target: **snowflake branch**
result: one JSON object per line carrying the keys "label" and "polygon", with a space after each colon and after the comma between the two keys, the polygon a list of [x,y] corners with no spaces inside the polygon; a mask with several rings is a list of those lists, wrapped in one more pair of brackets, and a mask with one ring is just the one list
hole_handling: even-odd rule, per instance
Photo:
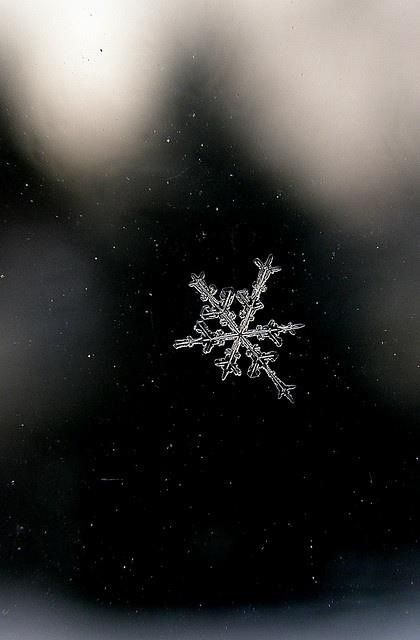
{"label": "snowflake branch", "polygon": [[240,331],[242,332],[247,330],[250,324],[254,319],[256,312],[264,307],[263,303],[260,300],[261,295],[267,290],[266,283],[271,275],[281,270],[281,267],[272,266],[273,256],[270,254],[264,264],[259,258],[254,259],[254,264],[259,268],[257,279],[253,284],[252,292],[250,297],[248,290],[241,290],[237,292],[236,297],[243,308],[239,314],[241,318]]}
{"label": "snowflake branch", "polygon": [[227,341],[236,339],[236,334],[231,333],[227,333],[218,328],[214,333],[203,320],[198,320],[193,329],[200,335],[196,339],[189,335],[185,338],[176,340],[173,345],[175,349],[186,348],[191,348],[196,345],[203,346],[203,353],[207,354],[211,352],[214,347],[219,346],[224,346]]}
{"label": "snowflake branch", "polygon": [[[205,275],[203,271],[198,275],[192,274],[192,279],[189,286],[197,290],[200,295],[200,299],[204,302],[209,302],[209,306],[216,315],[214,317],[219,318],[220,324],[223,326],[228,326],[234,334],[238,332],[238,327],[235,321],[235,314],[229,311],[229,308],[235,297],[235,295],[231,289],[222,289],[220,301],[216,298],[217,288],[213,285],[208,285],[205,280]],[[208,307],[204,306],[202,312],[206,313]]]}
{"label": "snowflake branch", "polygon": [[214,364],[222,369],[222,380],[225,380],[231,373],[237,376],[241,376],[242,374],[241,370],[237,364],[237,362],[241,355],[239,351],[241,344],[241,338],[238,336],[231,348],[227,348],[225,351],[225,357],[215,360]]}
{"label": "snowflake branch", "polygon": [[261,341],[265,339],[270,339],[277,347],[281,347],[283,342],[279,335],[286,333],[295,335],[296,330],[303,328],[304,324],[295,324],[289,323],[286,325],[278,325],[274,320],[270,320],[268,324],[264,325],[258,325],[253,329],[249,329],[243,333],[244,337],[250,338],[254,337]]}
{"label": "snowflake branch", "polygon": [[262,369],[270,379],[276,388],[279,399],[285,396],[293,405],[294,401],[291,391],[295,389],[295,385],[289,385],[283,382],[271,368],[268,363],[275,361],[279,355],[275,352],[262,352],[260,347],[254,345],[247,340],[246,348],[247,347],[246,355],[251,359],[251,363],[248,369],[248,375],[251,379],[259,376]]}

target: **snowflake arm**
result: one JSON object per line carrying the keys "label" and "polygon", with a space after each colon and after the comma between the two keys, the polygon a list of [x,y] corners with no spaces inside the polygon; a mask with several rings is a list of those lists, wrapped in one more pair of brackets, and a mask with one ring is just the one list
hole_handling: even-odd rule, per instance
{"label": "snowflake arm", "polygon": [[197,345],[203,347],[203,353],[207,354],[211,352],[214,347],[219,346],[224,346],[227,341],[235,340],[236,336],[235,334],[225,332],[220,329],[212,331],[204,321],[200,320],[195,323],[194,329],[198,335],[198,337],[187,336],[186,338],[177,340],[174,343],[174,349],[187,348],[191,348]]}
{"label": "snowflake arm", "polygon": [[241,318],[240,330],[245,331],[253,320],[257,311],[262,309],[264,306],[260,299],[261,295],[267,290],[266,283],[271,275],[281,270],[281,267],[272,266],[273,256],[270,254],[264,264],[259,258],[254,259],[254,264],[259,268],[257,279],[253,284],[251,296],[247,289],[238,291],[236,295],[238,302],[242,305],[242,309],[239,314]]}
{"label": "snowflake arm", "polygon": [[192,279],[188,286],[196,289],[200,295],[200,299],[208,304],[203,306],[200,315],[210,317],[217,318],[222,326],[227,326],[235,335],[238,331],[238,327],[235,321],[236,314],[229,309],[236,296],[232,289],[222,289],[219,300],[216,296],[217,288],[213,285],[208,285],[205,280],[205,275],[202,271],[198,276],[192,273]]}
{"label": "snowflake arm", "polygon": [[229,310],[235,298],[235,291],[231,288],[226,288],[222,289],[218,298],[216,297],[217,289],[214,285],[208,285],[205,280],[205,275],[202,271],[199,275],[193,274],[189,286],[197,290],[200,295],[201,302],[208,302],[201,309],[200,315],[203,320],[215,319],[219,319],[221,326],[226,326],[230,324],[231,328],[236,328],[235,320],[236,314]]}
{"label": "snowflake arm", "polygon": [[237,376],[241,376],[242,374],[241,370],[237,364],[241,354],[239,350],[241,345],[241,341],[240,337],[236,337],[235,341],[231,347],[225,350],[225,357],[215,360],[215,365],[221,368],[222,372],[222,380],[225,380],[231,373]]}
{"label": "snowflake arm", "polygon": [[253,378],[259,377],[261,371],[264,371],[274,385],[277,391],[277,395],[279,399],[285,396],[293,405],[294,401],[291,391],[295,389],[295,385],[289,385],[283,382],[271,368],[268,363],[276,361],[279,355],[275,352],[262,352],[259,346],[255,346],[251,343],[247,343],[247,347],[246,355],[250,358],[251,362],[247,372],[248,377]]}
{"label": "snowflake arm", "polygon": [[271,340],[277,347],[281,347],[283,342],[282,338],[280,336],[281,334],[288,333],[292,335],[295,335],[296,330],[303,328],[304,324],[295,324],[289,323],[286,325],[278,325],[274,320],[270,320],[268,324],[264,325],[258,325],[253,329],[249,329],[242,334],[248,338],[256,338],[260,341],[267,339]]}

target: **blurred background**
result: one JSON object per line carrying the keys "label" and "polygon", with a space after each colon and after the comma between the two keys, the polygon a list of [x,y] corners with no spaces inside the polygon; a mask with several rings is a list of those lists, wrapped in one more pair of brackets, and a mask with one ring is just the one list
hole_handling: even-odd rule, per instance
{"label": "blurred background", "polygon": [[[420,10],[415,2],[228,2],[79,0],[71,2],[0,0],[0,501],[0,623],[7,638],[57,637],[87,637],[219,637],[332,637],[418,637],[420,484],[418,280],[420,271],[418,206]],[[257,275],[252,260],[271,253],[283,270],[272,278],[259,320],[305,323],[305,329],[286,339],[275,367],[284,381],[297,385],[295,405],[277,399],[266,381],[242,377],[222,383],[210,358],[195,350],[173,351],[173,340],[191,334],[201,304],[188,285],[190,273],[203,270],[217,286],[247,287]]]}

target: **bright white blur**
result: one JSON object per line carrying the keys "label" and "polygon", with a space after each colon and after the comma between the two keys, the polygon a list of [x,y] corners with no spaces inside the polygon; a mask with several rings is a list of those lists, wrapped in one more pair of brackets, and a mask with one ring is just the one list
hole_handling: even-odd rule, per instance
{"label": "bright white blur", "polygon": [[389,215],[398,220],[404,217],[404,211],[396,206],[407,187],[417,182],[415,171],[420,157],[420,127],[418,115],[420,107],[420,5],[412,0],[385,0],[379,3],[354,0],[343,4],[328,0],[311,0],[287,2],[243,0],[235,5],[234,17],[224,25],[224,37],[232,43],[227,60],[231,59],[231,104],[238,104],[239,132],[257,161],[264,163],[274,180],[283,170],[309,201],[318,200],[327,215],[356,225],[372,219],[388,222]]}
{"label": "bright white blur", "polygon": [[70,3],[60,0],[1,0],[0,38],[4,64],[1,70],[14,119],[17,139],[36,161],[47,166],[53,175],[118,174],[135,153],[136,161],[146,167],[152,161],[146,144],[142,149],[142,135],[152,130],[165,103],[165,90],[182,59],[203,51],[222,89],[221,108],[246,150],[274,181],[285,174],[298,185],[302,196],[318,200],[326,214],[357,224],[373,218],[401,217],[405,213],[395,205],[406,187],[417,182],[414,170],[420,157],[420,128],[418,116],[420,105],[420,5],[413,0],[386,0],[380,3],[353,1],[343,5],[327,0],[284,2],[177,0],[165,3],[158,0],[76,0]]}
{"label": "bright white blur", "polygon": [[49,168],[52,174],[81,174],[86,171],[110,169],[112,163],[120,164],[132,155],[135,134],[141,135],[144,124],[159,102],[164,64],[170,42],[160,19],[160,2],[128,0],[122,3],[115,0],[77,0],[70,2],[48,0],[13,2],[2,1],[1,41],[9,61],[2,73],[7,72],[6,92],[12,106],[17,141],[32,155],[33,160]]}

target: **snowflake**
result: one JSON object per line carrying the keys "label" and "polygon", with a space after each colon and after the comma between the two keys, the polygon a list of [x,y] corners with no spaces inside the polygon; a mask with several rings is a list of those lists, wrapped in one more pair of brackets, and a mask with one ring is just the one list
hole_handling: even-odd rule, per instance
{"label": "snowflake", "polygon": [[[252,287],[251,293],[246,289],[235,291],[231,288],[223,288],[218,296],[216,286],[207,284],[203,271],[198,275],[193,274],[189,285],[199,293],[201,301],[205,303],[201,310],[201,319],[196,322],[194,329],[198,337],[189,336],[174,342],[175,349],[190,348],[196,345],[201,346],[204,354],[208,354],[216,347],[222,347],[228,344],[223,357],[215,360],[214,364],[221,369],[223,381],[231,374],[241,376],[242,372],[238,364],[242,348],[250,362],[247,372],[248,378],[257,378],[263,371],[275,386],[279,398],[285,397],[293,403],[292,391],[296,386],[284,383],[269,365],[277,359],[278,355],[276,351],[263,351],[253,340],[262,341],[268,339],[279,349],[283,344],[282,334],[295,335],[296,330],[303,328],[303,324],[278,325],[273,319],[264,325],[259,324],[253,328],[249,327],[254,321],[256,312],[265,307],[259,298],[267,289],[266,283],[272,274],[280,271],[280,267],[272,266],[273,256],[269,255],[265,263],[258,258],[253,261],[258,268],[258,276]],[[222,328],[211,330],[206,321],[217,320]],[[239,319],[231,308],[235,299],[240,304]]]}

